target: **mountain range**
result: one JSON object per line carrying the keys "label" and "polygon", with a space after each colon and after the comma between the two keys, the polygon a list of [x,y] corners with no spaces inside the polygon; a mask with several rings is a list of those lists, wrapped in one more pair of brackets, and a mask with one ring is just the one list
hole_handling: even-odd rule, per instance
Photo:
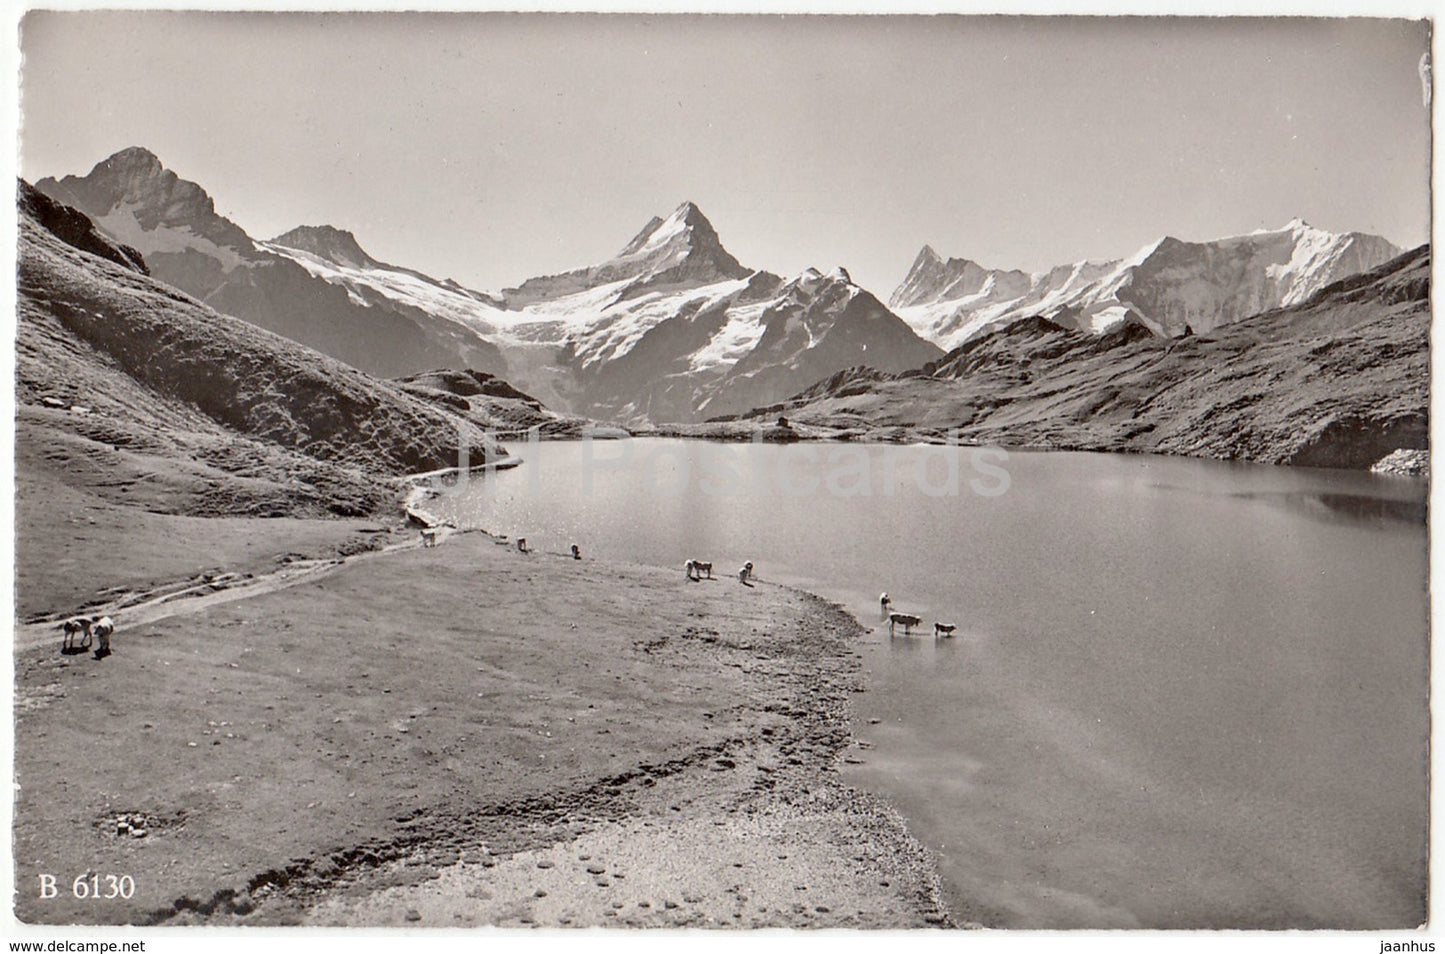
{"label": "mountain range", "polygon": [[825,273],[812,268],[790,280],[743,266],[724,249],[712,225],[695,205],[683,202],[670,216],[654,218],[610,260],[562,274],[532,278],[495,296],[379,261],[365,252],[351,233],[328,226],[301,227],[261,242],[215,212],[214,202],[199,185],[181,179],[147,150],[132,147],[107,158],[85,176],[38,180],[38,191],[85,212],[107,236],[139,250],[156,276],[221,311],[240,317],[378,375],[396,376],[436,369],[473,369],[503,376],[553,408],[619,421],[678,420],[737,412],[787,396],[840,367],[862,362],[899,371],[942,355],[839,268]]}
{"label": "mountain range", "polygon": [[1162,339],[1140,324],[1125,324],[1095,335],[1035,315],[970,339],[939,360],[897,375],[860,367],[840,372],[782,403],[750,412],[760,426],[786,416],[789,431],[812,438],[991,443],[1058,449],[1158,453],[1322,467],[1367,469],[1397,450],[1428,447],[1430,300],[1430,251],[1424,245],[1369,271],[1326,286],[1301,302],[1183,338]]}
{"label": "mountain range", "polygon": [[938,374],[976,341],[1005,349],[1033,319],[1054,334],[1075,335],[1060,352],[1108,379],[1103,366],[1083,359],[1124,341],[1147,350],[1198,336],[1259,337],[1250,327],[1265,313],[1304,304],[1328,286],[1394,259],[1400,251],[1378,235],[1323,232],[1297,219],[1278,229],[1202,242],[1164,237],[1123,260],[1066,264],[1039,273],[989,268],[924,247],[887,304],[853,281],[845,268],[810,269],[790,278],[744,265],[728,252],[705,214],[690,201],[650,221],[606,261],[557,274],[534,277],[498,292],[482,292],[373,257],[351,232],[327,225],[297,227],[268,240],[256,240],[220,214],[203,187],[180,178],[147,150],[131,147],[99,163],[88,175],[37,181],[37,191],[86,213],[109,241],[142,259],[153,275],[214,308],[290,338],[376,375],[447,383],[441,401],[499,378],[542,407],[635,426],[737,418],[755,408],[776,407],[847,369],[865,368],[881,380]]}
{"label": "mountain range", "polygon": [[1403,251],[1381,237],[1354,232],[1337,234],[1317,229],[1296,218],[1281,228],[1203,242],[1189,242],[1163,237],[1124,260],[1067,264],[1038,273],[986,268],[968,259],[942,258],[926,244],[888,304],[923,337],[950,349],[990,329],[1003,327],[1022,317],[1040,316],[1068,328],[1101,335],[1127,324],[1140,324],[1161,337],[1179,337],[1192,332],[1207,332],[1274,308],[1295,305],[1332,282],[1383,264]]}

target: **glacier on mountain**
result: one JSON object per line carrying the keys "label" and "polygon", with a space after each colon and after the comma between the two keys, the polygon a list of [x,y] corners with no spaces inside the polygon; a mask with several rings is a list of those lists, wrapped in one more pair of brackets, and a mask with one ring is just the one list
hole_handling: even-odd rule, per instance
{"label": "glacier on mountain", "polygon": [[989,330],[1037,314],[1067,327],[1102,334],[1134,321],[1160,335],[1177,336],[1189,331],[1206,332],[1273,308],[1299,303],[1333,281],[1378,266],[1401,251],[1381,237],[1359,233],[1330,233],[1296,219],[1279,228],[1202,242],[1187,242],[1168,236],[1152,242],[1128,258],[1106,262],[1079,262],[1028,275],[1017,270],[988,269],[966,259],[944,259],[926,245],[889,301],[895,312],[924,337],[950,349]]}

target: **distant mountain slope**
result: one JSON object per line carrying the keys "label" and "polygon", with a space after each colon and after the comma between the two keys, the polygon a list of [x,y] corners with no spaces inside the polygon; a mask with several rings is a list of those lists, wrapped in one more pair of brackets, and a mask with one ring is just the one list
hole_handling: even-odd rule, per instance
{"label": "distant mountain slope", "polygon": [[1176,337],[1189,331],[1206,332],[1273,308],[1297,304],[1332,282],[1375,267],[1401,253],[1384,238],[1360,233],[1333,234],[1295,220],[1281,228],[1204,242],[1184,242],[1168,236],[1144,248],[1130,258],[1111,262],[1082,262],[1031,275],[1017,270],[986,269],[965,259],[943,259],[929,246],[925,246],[889,303],[920,335],[952,348],[975,336],[1028,315],[1044,315],[1060,325],[1099,334],[1126,324],[1140,324],[1160,335]]}
{"label": "distant mountain slope", "polygon": [[730,368],[698,410],[705,415],[736,413],[761,400],[776,399],[794,391],[799,380],[810,380],[862,361],[882,371],[900,371],[937,356],[937,348],[914,335],[902,320],[887,310],[873,295],[852,283],[846,271],[840,268],[825,276],[812,268],[783,286],[777,299],[769,303],[759,319],[764,331],[754,347]]}
{"label": "distant mountain slope", "polygon": [[275,247],[253,241],[239,226],[216,213],[213,200],[198,184],[179,178],[146,149],[128,148],[97,164],[87,176],[39,179],[36,190],[87,214],[105,234],[141,252],[155,277],[186,292],[222,312],[234,315],[380,376],[406,373],[429,367],[475,367],[496,372],[505,370],[499,351],[481,331],[452,315],[436,315],[409,302],[381,295],[365,296],[321,278]]}
{"label": "distant mountain slope", "polygon": [[1298,304],[1262,313],[1204,334],[1164,340],[1135,324],[1101,335],[1087,334],[1040,317],[1026,318],[964,343],[941,359],[896,376],[860,369],[834,375],[784,402],[757,409],[749,417],[767,422],[782,414],[795,422],[853,434],[905,439],[945,437],[953,428],[964,441],[1059,448],[1166,453],[1312,466],[1366,468],[1397,448],[1427,448],[1429,391],[1430,255],[1428,246],[1406,253],[1375,269],[1328,286]]}
{"label": "distant mountain slope", "polygon": [[41,205],[22,182],[19,240],[17,358],[18,442],[65,444],[147,455],[158,478],[177,489],[177,501],[159,497],[150,505],[198,513],[243,512],[284,513],[326,511],[361,513],[395,502],[385,478],[454,465],[460,440],[468,442],[472,461],[502,454],[473,415],[455,414],[321,354],[214,310],[126,265],[75,246],[45,226],[28,209]]}
{"label": "distant mountain slope", "polygon": [[88,176],[42,181],[43,190],[90,213],[112,245],[138,250],[157,277],[202,299],[205,303],[382,376],[395,377],[445,369],[499,375],[557,412],[631,424],[695,422],[769,405],[839,371],[861,365],[894,374],[939,359],[945,351],[1028,317],[1043,317],[1059,328],[1099,336],[1216,334],[1263,311],[1300,303],[1327,284],[1382,263],[1398,251],[1375,235],[1327,233],[1295,220],[1281,229],[1197,243],[1164,238],[1125,260],[1062,266],[1037,275],[988,268],[924,248],[887,308],[840,269],[808,271],[789,279],[744,266],[725,249],[715,228],[695,204],[685,201],[667,216],[654,217],[609,259],[490,294],[375,259],[350,232],[329,226],[303,226],[261,243],[218,214],[202,187],[179,178],[144,149],[127,149],[98,164]]}
{"label": "distant mountain slope", "polygon": [[[608,430],[604,425],[549,410],[537,399],[519,390],[503,379],[475,370],[460,371],[448,369],[438,369],[396,379],[394,383],[405,393],[438,405],[470,419],[504,439],[517,439],[519,432],[536,428],[539,437],[568,438],[599,434]],[[612,427],[612,436],[623,436],[624,432]]]}

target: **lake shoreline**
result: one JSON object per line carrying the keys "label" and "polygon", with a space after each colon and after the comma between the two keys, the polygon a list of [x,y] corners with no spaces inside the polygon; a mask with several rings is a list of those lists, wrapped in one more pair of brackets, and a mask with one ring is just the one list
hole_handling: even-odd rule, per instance
{"label": "lake shoreline", "polygon": [[[955,915],[1000,928],[1372,927],[1413,923],[1421,798],[1419,730],[1425,710],[1419,658],[1427,633],[1423,612],[1423,484],[1354,472],[1089,453],[1009,455],[1007,492],[989,495],[967,452],[928,447],[731,445],[661,439],[609,450],[556,441],[531,449],[532,472],[515,471],[434,504],[458,525],[484,527],[557,550],[580,538],[584,554],[680,567],[684,557],[702,556],[727,572],[750,560],[763,578],[813,591],[848,608],[871,632],[859,642],[869,693],[853,697],[859,766],[844,761],[844,778],[889,800],[936,855]],[[878,592],[889,592],[894,609],[921,617],[924,638],[891,638],[879,621]],[[1330,687],[1290,695],[1291,705],[1313,715],[1307,725],[1274,714],[1281,687]],[[1275,872],[1269,897],[1250,893],[1262,868]],[[1371,866],[1337,868],[1332,857],[1370,856]],[[934,640],[932,623],[958,624],[954,638]],[[1399,881],[1375,876],[1385,865],[1406,873]],[[1369,634],[1393,633],[1387,652]]]}
{"label": "lake shoreline", "polygon": [[[1013,443],[995,434],[971,436],[961,429],[950,430],[921,424],[877,425],[789,420],[786,425],[757,418],[684,424],[664,424],[630,430],[632,438],[699,440],[724,444],[741,443],[783,444],[825,442],[867,445],[917,445],[998,448],[1010,453],[1043,453],[1064,452],[1103,453],[1130,456],[1157,456],[1217,462],[1274,466],[1315,468],[1323,466],[1234,452],[1230,449],[1203,447],[1196,453],[1171,452],[1168,448],[1132,446],[1117,441],[1080,439]],[[1325,467],[1421,480],[1429,480],[1429,449],[1398,448],[1362,467]],[[575,435],[547,440],[576,440]]]}
{"label": "lake shoreline", "polygon": [[[438,548],[421,549],[414,529],[401,524],[338,527],[331,521],[286,521],[283,558],[306,555],[309,528],[319,553],[333,555],[318,572],[226,602],[174,600],[132,626],[121,611],[112,656],[61,655],[58,637],[16,649],[16,847],[19,919],[34,924],[307,924],[924,928],[951,925],[931,857],[887,804],[842,782],[835,767],[850,747],[849,697],[862,689],[854,643],[862,629],[844,610],[810,594],[764,583],[749,589],[727,580],[691,584],[671,570],[539,552],[527,555],[483,533],[443,531]],[[90,870],[129,873],[137,888],[129,900],[43,899],[24,889],[42,874],[74,875]],[[187,518],[184,534],[137,514],[122,538],[163,533],[204,554],[206,519]],[[266,550],[268,525],[260,520],[251,543]],[[133,564],[123,571],[146,579],[155,573]],[[22,561],[31,524],[19,524]]]}

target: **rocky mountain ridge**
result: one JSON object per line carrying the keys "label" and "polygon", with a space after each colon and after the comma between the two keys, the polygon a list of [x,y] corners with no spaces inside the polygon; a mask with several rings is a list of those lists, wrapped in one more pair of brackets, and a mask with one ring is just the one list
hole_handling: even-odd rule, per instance
{"label": "rocky mountain ridge", "polygon": [[1359,233],[1332,234],[1297,219],[1280,228],[1203,242],[1187,242],[1164,236],[1125,260],[1066,264],[1034,275],[1019,270],[989,269],[966,259],[940,257],[930,246],[924,246],[889,303],[920,334],[949,349],[987,331],[1031,315],[1040,315],[1069,328],[1099,334],[1126,324],[1138,324],[1165,338],[1209,331],[1274,308],[1297,304],[1332,282],[1371,269],[1397,256],[1402,251],[1381,237]]}
{"label": "rocky mountain ridge", "polygon": [[395,376],[439,369],[472,369],[502,376],[555,409],[636,424],[652,420],[688,420],[778,399],[837,367],[865,360],[895,371],[941,354],[849,280],[841,268],[823,283],[811,271],[792,280],[742,266],[727,250],[697,205],[685,201],[666,217],[655,217],[613,256],[602,263],[524,282],[495,296],[370,257],[352,233],[329,226],[306,226],[260,243],[214,212],[214,204],[199,186],[180,179],[144,149],[127,149],[97,165],[88,176],[41,180],[36,187],[60,200],[72,199],[108,233],[130,239],[159,277],[223,312],[233,314],[377,374]]}
{"label": "rocky mountain ridge", "polygon": [[[233,315],[374,374],[386,376],[442,366],[471,367],[497,372],[505,365],[496,346],[471,326],[406,301],[357,295],[352,290],[314,278],[304,265],[270,245],[254,241],[234,222],[216,213],[213,199],[197,184],[181,178],[147,150],[133,146],[105,159],[84,177],[45,178],[35,182],[36,191],[86,214],[104,234],[139,251],[155,277],[226,314]],[[325,233],[299,229],[287,235],[316,238]],[[375,262],[356,246],[360,259]]]}

